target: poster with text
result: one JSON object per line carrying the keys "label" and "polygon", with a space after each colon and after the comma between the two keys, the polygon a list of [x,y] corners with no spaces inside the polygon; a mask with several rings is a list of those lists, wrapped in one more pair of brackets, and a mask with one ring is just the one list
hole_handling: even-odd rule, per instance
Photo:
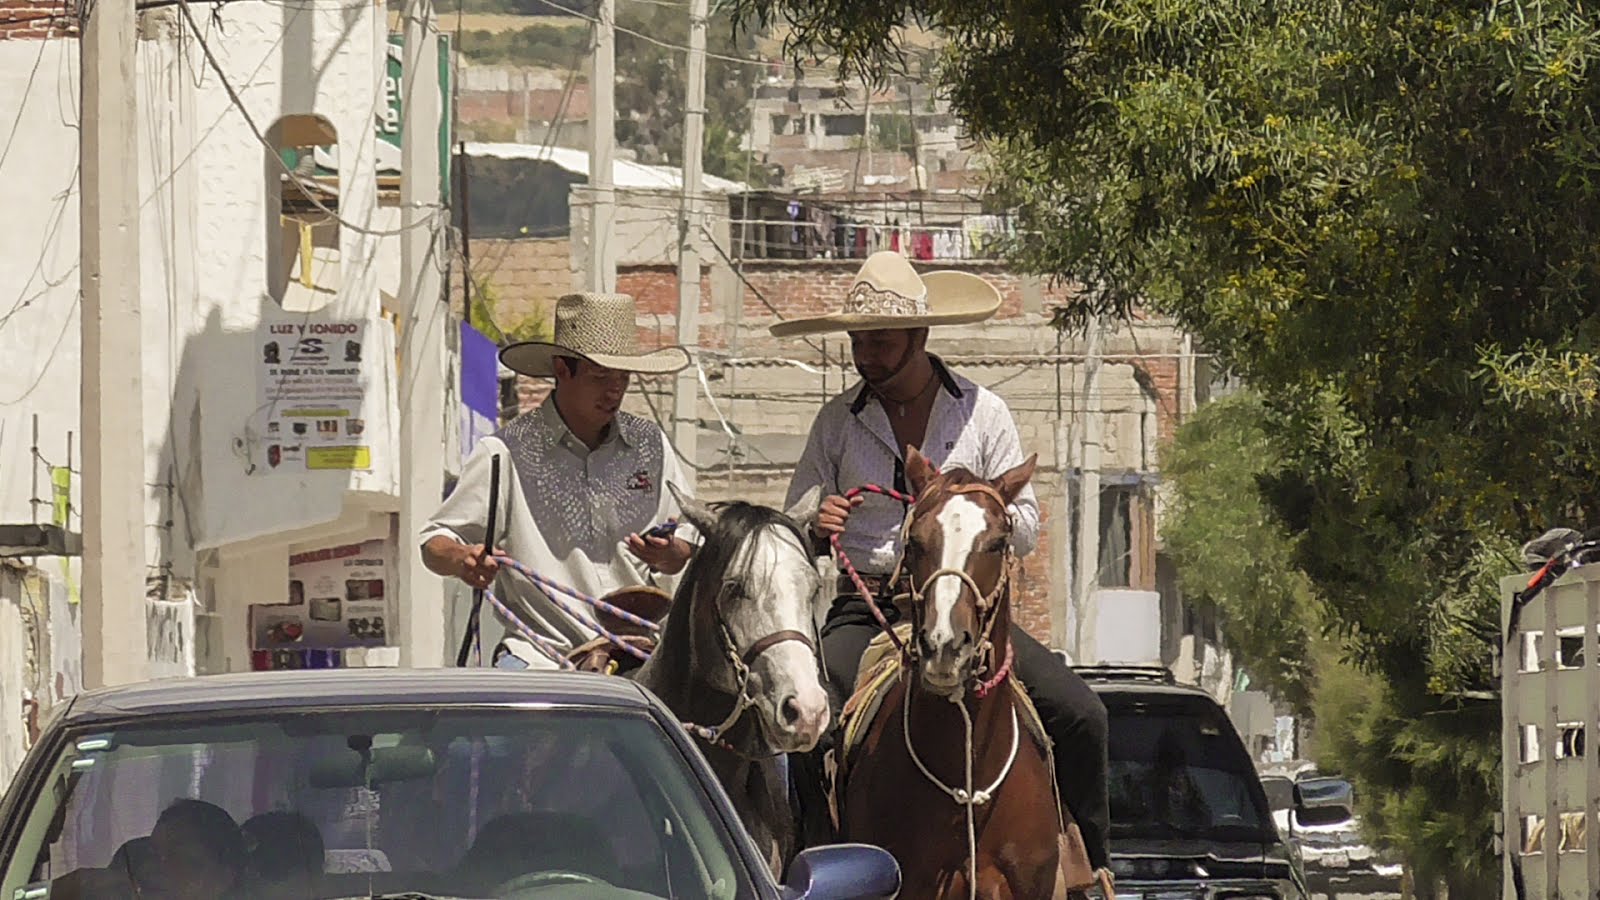
{"label": "poster with text", "polygon": [[302,472],[324,470],[371,470],[372,448],[367,432],[362,405],[367,391],[366,368],[363,361],[368,351],[364,321],[272,321],[263,326],[257,348],[259,407],[265,416],[264,435],[259,444],[261,469],[268,472]]}
{"label": "poster with text", "polygon": [[338,649],[389,645],[392,618],[389,591],[393,542],[382,538],[292,555],[289,563],[288,603],[251,605],[250,614],[251,649],[263,650]]}

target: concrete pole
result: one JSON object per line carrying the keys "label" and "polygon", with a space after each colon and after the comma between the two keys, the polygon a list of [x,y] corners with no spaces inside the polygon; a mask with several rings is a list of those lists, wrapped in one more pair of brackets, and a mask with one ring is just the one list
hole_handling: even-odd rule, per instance
{"label": "concrete pole", "polygon": [[444,592],[440,579],[424,567],[416,537],[442,500],[443,478],[445,367],[445,334],[448,306],[441,279],[443,244],[438,207],[440,200],[439,124],[441,113],[437,40],[431,0],[407,0],[404,17],[401,196],[403,228],[401,301],[406,310],[401,344],[400,409],[401,520],[399,527],[399,631],[402,666],[435,668],[446,663]]}
{"label": "concrete pole", "polygon": [[[705,58],[708,11],[708,0],[691,0],[685,111],[678,272],[677,343],[694,349],[699,344],[699,311],[701,299],[701,270],[698,245],[701,220],[702,162],[705,109]],[[698,368],[692,366],[675,376],[672,428],[672,439],[677,452],[691,463],[697,461],[698,417]],[[684,465],[684,473],[690,484],[686,488],[692,491],[697,477],[692,465]]]}
{"label": "concrete pole", "polygon": [[135,60],[136,37],[134,0],[106,0],[91,6],[82,35],[81,231],[81,417],[83,437],[83,555],[82,626],[84,687],[89,688],[140,681],[147,676],[145,588],[145,440],[143,418],[137,130]]}
{"label": "concrete pole", "polygon": [[1081,397],[1082,419],[1078,429],[1080,445],[1078,459],[1080,473],[1078,507],[1079,532],[1076,574],[1073,595],[1077,608],[1077,633],[1072,653],[1075,663],[1085,665],[1099,662],[1094,644],[1095,612],[1092,603],[1092,595],[1098,583],[1102,409],[1099,381],[1104,323],[1102,317],[1095,315],[1088,326]]}
{"label": "concrete pole", "polygon": [[607,293],[616,291],[616,264],[614,244],[615,200],[613,177],[615,135],[615,0],[599,0],[597,22],[593,30],[590,84],[591,99],[589,180],[591,207],[586,283],[588,290]]}

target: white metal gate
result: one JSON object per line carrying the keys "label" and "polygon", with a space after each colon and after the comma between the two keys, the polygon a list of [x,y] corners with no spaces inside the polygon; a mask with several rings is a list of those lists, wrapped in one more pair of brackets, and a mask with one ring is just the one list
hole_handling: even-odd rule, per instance
{"label": "white metal gate", "polygon": [[[1600,726],[1600,567],[1574,569],[1524,606],[1501,658],[1502,695],[1504,898],[1516,898],[1519,875],[1523,900],[1576,900],[1600,897],[1600,853],[1588,845],[1587,832],[1595,830],[1600,788],[1600,769],[1586,753],[1588,730]],[[1508,633],[1514,594],[1528,584],[1526,575],[1502,580],[1502,633]]]}

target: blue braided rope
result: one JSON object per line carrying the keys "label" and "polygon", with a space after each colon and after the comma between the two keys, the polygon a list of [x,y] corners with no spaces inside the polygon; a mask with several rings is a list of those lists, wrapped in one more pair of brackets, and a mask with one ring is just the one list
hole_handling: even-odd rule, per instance
{"label": "blue braided rope", "polygon": [[510,556],[496,553],[496,560],[528,578],[541,588],[560,593],[589,605],[597,609],[611,614],[627,622],[657,633],[661,630],[660,625],[621,608],[604,600],[590,596],[538,574]]}
{"label": "blue braided rope", "polygon": [[[627,620],[640,622],[655,628],[653,623],[623,611],[604,601],[590,597],[542,576],[508,556],[496,554],[496,560],[529,579],[549,597],[571,613],[583,618],[580,608],[562,596],[564,594],[608,612],[619,615]],[[642,661],[649,660],[649,654],[604,627],[597,622],[591,622],[592,627],[610,643]]]}
{"label": "blue braided rope", "polygon": [[542,650],[554,661],[564,669],[573,669],[577,667],[567,659],[558,642],[534,632],[521,622],[520,618],[498,599],[491,590],[485,590],[484,595],[496,609],[500,611],[514,630],[530,641],[534,646]]}

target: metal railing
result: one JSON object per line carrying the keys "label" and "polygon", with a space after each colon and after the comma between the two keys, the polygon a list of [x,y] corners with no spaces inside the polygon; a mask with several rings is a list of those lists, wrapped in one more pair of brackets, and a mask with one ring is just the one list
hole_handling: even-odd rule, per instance
{"label": "metal railing", "polygon": [[1003,240],[1016,233],[1003,216],[972,216],[961,221],[936,224],[892,224],[837,221],[829,223],[805,219],[732,219],[730,224],[736,255],[744,259],[863,259],[880,250],[894,250],[920,261],[988,260],[998,258]]}

